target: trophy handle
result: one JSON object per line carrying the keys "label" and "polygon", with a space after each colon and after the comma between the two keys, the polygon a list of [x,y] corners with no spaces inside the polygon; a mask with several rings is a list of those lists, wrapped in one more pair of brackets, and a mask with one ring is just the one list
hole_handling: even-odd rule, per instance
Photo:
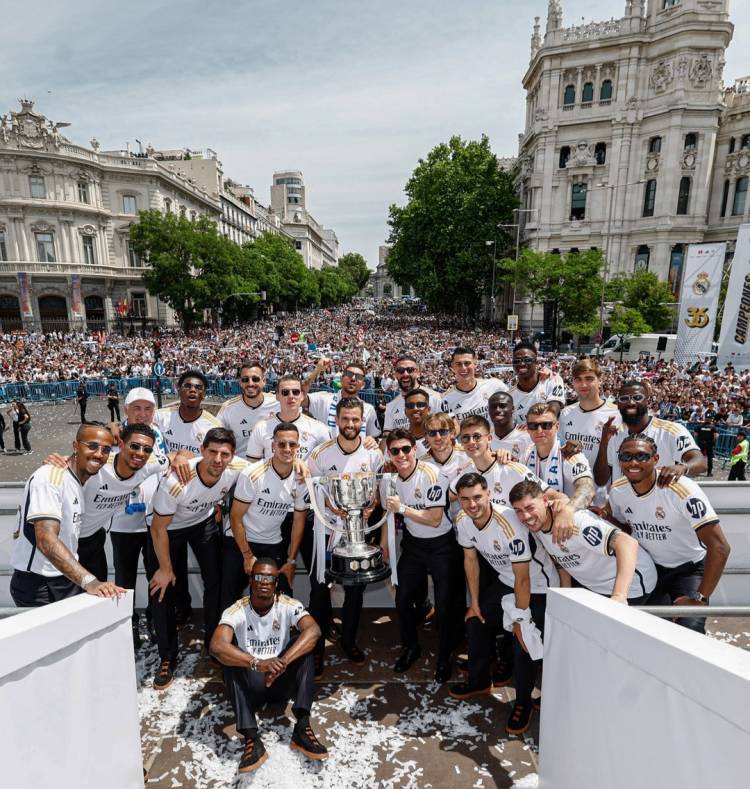
{"label": "trophy handle", "polygon": [[[317,478],[307,477],[305,480],[309,495],[311,508],[320,521],[333,531],[341,531],[337,527],[336,522],[330,520],[324,512],[320,509],[317,498],[316,491],[316,482]],[[321,484],[322,493],[327,497],[327,493]]]}

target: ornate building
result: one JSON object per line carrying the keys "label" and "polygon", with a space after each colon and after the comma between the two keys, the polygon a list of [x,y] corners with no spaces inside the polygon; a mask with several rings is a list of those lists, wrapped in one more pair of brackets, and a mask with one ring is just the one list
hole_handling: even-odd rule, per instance
{"label": "ornate building", "polygon": [[102,151],[94,138],[87,148],[71,142],[60,132],[68,123],[55,123],[33,110],[33,101],[22,100],[20,110],[0,116],[0,325],[3,331],[107,330],[119,322],[118,311],[126,315],[125,320],[140,329],[152,324],[173,324],[172,310],[147,293],[141,275],[142,263],[129,244],[129,229],[139,210],[181,211],[192,217],[205,214],[217,218],[222,210],[221,202],[184,174],[174,172],[147,154]]}
{"label": "ornate building", "polygon": [[525,241],[535,249],[560,252],[595,247],[603,250],[608,261],[608,275],[646,268],[671,281],[676,293],[679,288],[686,245],[706,241],[730,241],[730,255],[739,223],[748,221],[748,177],[750,173],[750,100],[745,79],[726,89],[722,79],[725,52],[733,35],[727,0],[650,0],[625,0],[624,17],[564,28],[561,0],[549,0],[546,28],[543,38],[537,16],[531,39],[531,61],[522,82],[526,91],[526,125],[519,144],[523,209],[520,214]]}

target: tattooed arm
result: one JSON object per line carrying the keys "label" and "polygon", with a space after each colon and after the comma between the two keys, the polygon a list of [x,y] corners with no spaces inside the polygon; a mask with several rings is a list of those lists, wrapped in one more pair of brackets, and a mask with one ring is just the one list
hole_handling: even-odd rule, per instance
{"label": "tattooed arm", "polygon": [[581,477],[574,482],[574,492],[570,499],[570,504],[574,511],[585,509],[590,505],[593,500],[595,493],[595,488],[593,480],[589,477]]}

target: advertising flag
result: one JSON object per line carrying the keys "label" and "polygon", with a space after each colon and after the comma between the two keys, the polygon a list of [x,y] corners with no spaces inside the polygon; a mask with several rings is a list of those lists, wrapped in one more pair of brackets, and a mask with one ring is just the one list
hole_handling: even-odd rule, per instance
{"label": "advertising flag", "polygon": [[724,306],[718,354],[718,363],[721,368],[730,362],[737,368],[750,368],[750,224],[743,224],[739,228],[735,251],[731,266],[731,272]]}

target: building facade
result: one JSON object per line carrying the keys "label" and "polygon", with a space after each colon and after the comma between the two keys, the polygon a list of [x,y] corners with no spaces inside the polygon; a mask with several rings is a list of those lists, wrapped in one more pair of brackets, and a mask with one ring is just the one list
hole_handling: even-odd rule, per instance
{"label": "building facade", "polygon": [[648,269],[669,282],[678,294],[687,245],[707,241],[728,241],[730,257],[739,224],[748,221],[748,177],[750,173],[750,122],[747,80],[725,89],[723,78],[724,56],[733,34],[727,0],[638,0],[626,0],[622,18],[564,28],[561,0],[549,0],[545,36],[536,17],[531,43],[531,61],[522,81],[526,92],[526,123],[519,144],[523,240],[534,249],[561,252],[597,248],[605,252],[608,276]]}
{"label": "building facade", "polygon": [[413,288],[404,288],[397,284],[387,271],[387,260],[390,249],[389,245],[379,245],[379,260],[375,272],[371,273],[362,294],[379,300],[386,299],[399,299],[403,296],[413,296]]}
{"label": "building facade", "polygon": [[206,215],[218,219],[222,203],[191,179],[171,170],[147,154],[102,151],[95,138],[87,148],[71,142],[59,132],[67,123],[55,123],[33,110],[33,102],[24,100],[19,111],[0,116],[0,327],[4,332],[33,331],[107,330],[132,326],[142,330],[151,325],[175,323],[171,309],[147,293],[141,276],[143,265],[129,242],[130,227],[140,210],[179,211],[188,216]]}

